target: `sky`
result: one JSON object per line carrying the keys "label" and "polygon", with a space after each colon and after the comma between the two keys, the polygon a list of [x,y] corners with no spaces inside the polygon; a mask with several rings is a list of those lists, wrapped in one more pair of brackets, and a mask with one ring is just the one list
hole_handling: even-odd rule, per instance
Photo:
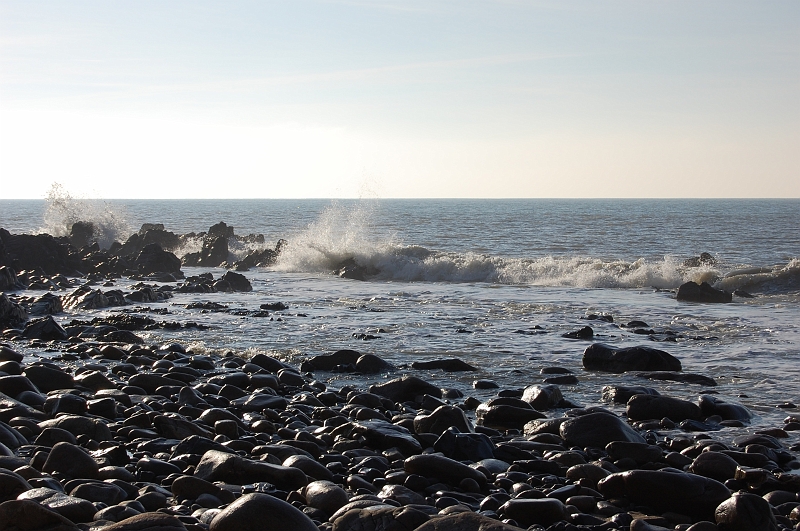
{"label": "sky", "polygon": [[800,1],[572,1],[370,0],[214,1],[0,0],[0,199],[44,198],[55,182],[75,197],[122,198],[301,198],[800,197]]}

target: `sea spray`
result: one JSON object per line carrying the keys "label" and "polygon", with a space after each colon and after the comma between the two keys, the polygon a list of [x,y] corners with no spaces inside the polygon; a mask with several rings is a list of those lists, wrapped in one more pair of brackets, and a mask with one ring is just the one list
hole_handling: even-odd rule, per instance
{"label": "sea spray", "polygon": [[106,201],[72,197],[66,189],[58,183],[53,183],[46,197],[46,208],[44,214],[43,225],[37,232],[50,234],[54,236],[69,236],[73,225],[78,222],[90,223],[93,229],[91,239],[97,242],[101,249],[108,249],[114,241],[124,241],[130,235],[131,230],[120,207],[112,208]]}

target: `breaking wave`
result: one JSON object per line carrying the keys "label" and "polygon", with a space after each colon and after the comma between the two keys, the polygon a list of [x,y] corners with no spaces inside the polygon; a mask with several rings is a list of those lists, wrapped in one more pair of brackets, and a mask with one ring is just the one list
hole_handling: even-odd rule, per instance
{"label": "breaking wave", "polygon": [[646,288],[675,289],[686,281],[707,282],[726,290],[745,289],[780,291],[800,289],[800,261],[796,259],[784,266],[739,270],[720,264],[687,265],[684,259],[667,255],[660,259],[617,260],[587,256],[567,255],[552,255],[537,257],[507,257],[474,252],[453,252],[434,250],[421,246],[405,244],[394,235],[378,237],[379,230],[373,226],[372,207],[367,203],[343,210],[334,204],[303,232],[292,237],[280,256],[275,268],[281,271],[326,274],[337,270],[344,264],[351,264],[365,272],[368,280],[391,281],[474,283],[494,283],[518,285],[590,288]]}
{"label": "breaking wave", "polygon": [[119,207],[114,207],[116,211],[106,201],[78,198],[73,198],[61,184],[53,183],[45,199],[46,207],[44,214],[43,225],[37,232],[50,234],[57,237],[70,235],[72,227],[76,222],[90,223],[93,229],[92,238],[103,249],[109,248],[114,241],[124,241],[131,234],[131,229]]}

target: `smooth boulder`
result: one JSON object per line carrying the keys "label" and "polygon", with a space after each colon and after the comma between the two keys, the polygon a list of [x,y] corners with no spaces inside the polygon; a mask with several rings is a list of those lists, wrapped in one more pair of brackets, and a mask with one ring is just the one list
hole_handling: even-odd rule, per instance
{"label": "smooth boulder", "polygon": [[208,531],[282,531],[286,530],[299,531],[320,531],[311,519],[295,507],[275,497],[258,493],[251,493],[243,496],[228,506],[213,518]]}
{"label": "smooth boulder", "polygon": [[676,358],[667,352],[647,346],[638,346],[622,348],[616,348],[600,343],[596,343],[586,348],[582,358],[584,369],[604,372],[621,373],[629,371],[678,371],[682,370],[681,362]]}

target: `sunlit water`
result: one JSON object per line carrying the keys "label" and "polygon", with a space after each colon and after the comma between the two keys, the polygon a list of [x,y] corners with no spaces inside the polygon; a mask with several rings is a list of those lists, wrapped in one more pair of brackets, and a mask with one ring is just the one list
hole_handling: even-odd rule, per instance
{"label": "sunlit water", "polygon": [[[563,388],[565,396],[582,405],[599,405],[601,386],[613,383],[649,385],[669,395],[692,399],[711,388],[582,371],[581,355],[590,342],[566,339],[560,335],[587,325],[594,327],[595,340],[619,346],[645,345],[666,350],[681,360],[685,371],[712,376],[720,385],[712,390],[726,400],[743,403],[758,414],[755,425],[777,427],[790,410],[777,409],[777,404],[800,401],[797,390],[800,337],[800,232],[797,225],[800,201],[556,200],[475,201],[468,200],[304,201],[239,200],[235,201],[111,201],[82,208],[101,224],[110,219],[123,238],[144,223],[162,223],[175,233],[198,232],[221,220],[235,227],[237,234],[263,233],[270,248],[281,237],[290,243],[276,267],[246,272],[255,290],[249,293],[180,294],[160,305],[170,312],[157,320],[202,322],[212,327],[209,331],[142,332],[148,342],[182,341],[197,351],[267,352],[295,364],[311,356],[345,348],[374,353],[410,373],[483,399],[494,393],[472,390],[472,380],[487,377],[510,389],[541,382],[540,369],[558,365],[575,371],[581,383]],[[12,232],[64,233],[67,216],[58,216],[45,202],[2,201],[1,225]],[[677,303],[673,290],[687,280],[708,280],[728,289],[746,289],[758,296],[724,305]],[[186,310],[188,302],[215,301],[236,309],[258,310],[259,304],[282,301],[290,308],[266,318]],[[479,368],[473,373],[422,372],[403,369],[413,361],[456,356]],[[341,279],[330,274],[338,262],[349,257],[375,271],[375,279],[365,282]],[[657,332],[671,331],[679,334],[678,342],[655,342],[618,325],[641,319]],[[335,385],[355,384],[360,386],[394,377],[397,373],[366,377],[332,374],[318,375]],[[719,263],[698,268],[684,268],[683,260],[704,251],[714,254]],[[615,323],[585,320],[588,314],[611,314]],[[80,313],[64,313],[60,322],[83,317]],[[368,342],[352,336],[364,333],[379,337]],[[131,282],[121,279],[115,286],[124,290]],[[207,270],[184,268],[187,275]],[[247,247],[233,249],[243,255]],[[73,205],[72,199],[57,208]]]}

